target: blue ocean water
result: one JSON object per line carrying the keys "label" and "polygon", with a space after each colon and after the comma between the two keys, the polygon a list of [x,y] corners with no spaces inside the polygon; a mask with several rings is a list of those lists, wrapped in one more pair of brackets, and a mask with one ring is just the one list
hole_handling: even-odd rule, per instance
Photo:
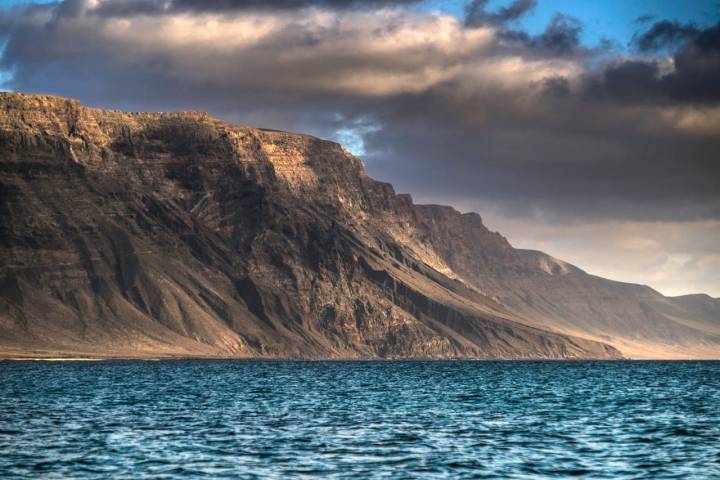
{"label": "blue ocean water", "polygon": [[0,362],[0,478],[288,478],[317,476],[340,478],[546,478],[586,476],[590,478],[720,478],[720,362],[353,362],[207,361]]}

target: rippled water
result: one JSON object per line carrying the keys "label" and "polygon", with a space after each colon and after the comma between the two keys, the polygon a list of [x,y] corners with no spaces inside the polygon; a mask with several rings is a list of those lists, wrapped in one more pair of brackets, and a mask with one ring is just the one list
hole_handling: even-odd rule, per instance
{"label": "rippled water", "polygon": [[504,478],[586,476],[594,478],[720,478],[720,362],[401,362],[111,361],[107,362],[0,362],[0,478],[134,478],[145,475],[154,478],[282,478],[305,476],[420,478]]}

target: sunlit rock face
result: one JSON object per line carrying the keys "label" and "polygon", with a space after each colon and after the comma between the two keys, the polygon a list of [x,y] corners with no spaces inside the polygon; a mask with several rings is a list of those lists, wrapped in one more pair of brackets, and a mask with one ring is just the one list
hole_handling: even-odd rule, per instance
{"label": "sunlit rock face", "polygon": [[[705,302],[670,300],[645,287],[615,283],[587,275],[578,269],[538,252],[515,250],[501,235],[488,231],[477,214],[461,214],[449,207],[414,205],[408,195],[396,195],[392,186],[368,178],[360,161],[334,143],[303,135],[228,125],[204,113],[127,113],[82,107],[77,101],[48,96],[0,93],[0,354],[21,355],[269,357],[270,358],[620,358],[623,341],[636,333],[639,341],[666,341],[673,348],[702,343],[712,352],[718,341],[707,333],[718,325]],[[681,322],[659,317],[660,307],[674,308],[688,319]],[[598,317],[596,309],[619,302],[621,309]],[[705,316],[691,317],[700,302]]]}

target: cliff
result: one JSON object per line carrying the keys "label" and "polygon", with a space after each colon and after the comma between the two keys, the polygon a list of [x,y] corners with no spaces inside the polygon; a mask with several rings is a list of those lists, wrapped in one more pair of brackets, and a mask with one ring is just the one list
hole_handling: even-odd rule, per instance
{"label": "cliff", "polygon": [[[563,315],[545,316],[545,304],[529,309],[526,289],[557,288],[549,278],[585,277],[585,272],[546,256],[513,249],[503,237],[486,229],[477,214],[461,214],[448,207],[414,205],[408,195],[396,195],[391,186],[366,177],[362,163],[339,145],[308,136],[226,124],[203,113],[131,113],[87,108],[72,100],[48,96],[0,93],[0,354],[7,356],[74,356],[129,357],[174,356],[290,358],[619,358],[621,352],[602,341],[602,330],[588,328],[591,318],[564,321],[567,307],[558,307]],[[714,349],[714,339],[700,338]]]}

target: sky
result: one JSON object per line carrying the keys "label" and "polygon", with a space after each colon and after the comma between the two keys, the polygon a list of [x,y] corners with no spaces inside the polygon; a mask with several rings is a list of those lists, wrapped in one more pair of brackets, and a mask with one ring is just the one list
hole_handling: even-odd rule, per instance
{"label": "sky", "polygon": [[366,162],[368,175],[393,184],[398,192],[410,192],[416,202],[447,204],[482,215],[487,226],[504,234],[516,247],[540,249],[595,274],[622,281],[647,284],[668,295],[703,292],[720,298],[720,0],[602,0],[446,0],[71,0],[30,3],[0,0],[0,89],[72,96],[89,105],[134,110],[204,110],[231,122],[309,133],[341,142]]}

